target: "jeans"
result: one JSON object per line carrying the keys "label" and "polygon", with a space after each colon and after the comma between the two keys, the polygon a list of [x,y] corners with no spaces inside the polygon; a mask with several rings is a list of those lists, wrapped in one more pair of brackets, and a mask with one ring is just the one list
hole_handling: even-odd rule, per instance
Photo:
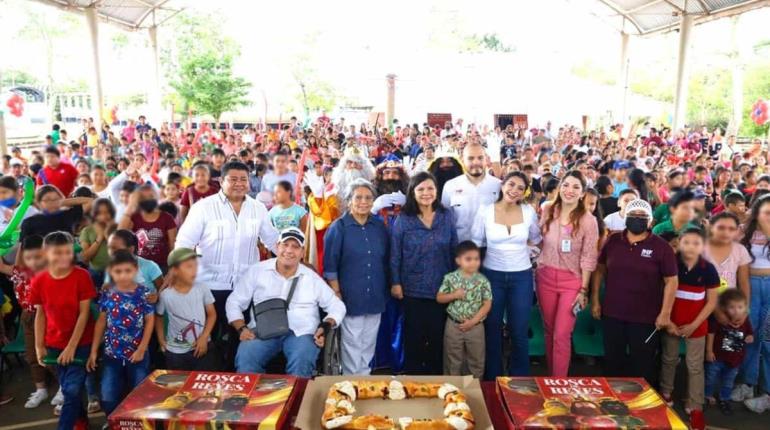
{"label": "jeans", "polygon": [[754,386],[759,384],[760,365],[764,375],[764,391],[770,394],[770,339],[763,339],[762,326],[770,311],[770,276],[750,276],[751,290],[749,320],[755,334],[753,343],[746,345],[746,355],[742,367],[745,383]]}
{"label": "jeans", "polygon": [[566,377],[568,373],[571,355],[572,335],[576,320],[576,316],[573,312],[573,306],[582,285],[582,279],[570,271],[548,266],[541,266],[537,271],[537,295],[543,319],[546,358],[550,376],[561,377]]}
{"label": "jeans", "polygon": [[736,377],[740,367],[732,367],[727,363],[718,361],[706,363],[705,374],[705,397],[713,397],[715,389],[721,384],[718,398],[722,400],[730,401],[731,395]]}
{"label": "jeans", "polygon": [[[56,365],[57,376],[64,399],[57,428],[59,430],[72,430],[75,426],[76,422],[80,420],[87,420],[87,414],[83,402],[83,398],[86,376],[86,368],[81,364],[76,364],[72,363],[66,366]],[[83,360],[83,362],[87,361],[90,353],[90,345],[78,346],[75,353],[75,357]],[[63,351],[60,349],[48,348],[49,354],[58,355]]]}
{"label": "jeans", "polygon": [[133,363],[127,360],[118,359],[104,355],[102,362],[101,399],[101,405],[106,415],[111,414],[116,408],[126,393],[136,387],[146,378],[149,373],[149,353],[145,353],[143,360],[137,363]]}
{"label": "jeans", "polygon": [[529,376],[529,367],[528,332],[530,315],[534,297],[533,274],[531,269],[515,272],[505,272],[483,269],[483,273],[490,281],[493,299],[491,309],[484,323],[485,329],[486,356],[485,361],[485,380],[492,380],[503,375],[503,366],[502,362],[503,352],[503,326],[504,316],[512,344],[512,349],[508,364],[508,376]]}
{"label": "jeans", "polygon": [[312,377],[318,354],[320,350],[316,345],[312,335],[296,336],[291,332],[284,336],[265,340],[257,339],[240,342],[235,359],[235,365],[237,373],[264,373],[266,364],[282,350],[286,357],[287,363],[286,370],[288,374],[307,378]]}

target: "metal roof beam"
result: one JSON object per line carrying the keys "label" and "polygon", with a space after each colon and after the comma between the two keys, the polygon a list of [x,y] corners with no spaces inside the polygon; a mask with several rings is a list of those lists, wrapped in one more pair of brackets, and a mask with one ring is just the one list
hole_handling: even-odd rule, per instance
{"label": "metal roof beam", "polygon": [[621,8],[611,0],[598,0],[614,11],[628,20],[637,30],[639,34],[644,34],[645,32],[641,26],[638,23],[628,12]]}

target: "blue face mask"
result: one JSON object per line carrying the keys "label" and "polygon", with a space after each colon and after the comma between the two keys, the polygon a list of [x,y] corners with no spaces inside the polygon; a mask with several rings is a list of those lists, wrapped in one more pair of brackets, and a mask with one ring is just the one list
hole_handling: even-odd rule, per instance
{"label": "blue face mask", "polygon": [[14,207],[16,205],[17,201],[16,197],[12,197],[2,200],[0,200],[0,205],[1,207],[10,208]]}

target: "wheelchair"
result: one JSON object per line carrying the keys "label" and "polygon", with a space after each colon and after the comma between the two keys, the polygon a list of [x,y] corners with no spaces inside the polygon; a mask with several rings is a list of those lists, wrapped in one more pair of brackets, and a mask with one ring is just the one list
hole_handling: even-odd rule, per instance
{"label": "wheelchair", "polygon": [[[315,368],[314,376],[333,376],[342,374],[341,341],[341,331],[338,327],[324,330],[324,335],[325,339],[324,346],[319,353]],[[278,374],[282,374],[286,373],[286,358],[282,352],[268,362],[265,369],[266,373]]]}

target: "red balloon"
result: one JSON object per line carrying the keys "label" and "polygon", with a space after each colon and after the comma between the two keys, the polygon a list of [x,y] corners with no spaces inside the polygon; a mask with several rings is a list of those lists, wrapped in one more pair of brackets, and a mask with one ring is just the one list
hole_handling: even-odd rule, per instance
{"label": "red balloon", "polygon": [[20,118],[23,114],[24,106],[25,99],[18,94],[14,94],[7,100],[6,104],[9,109],[9,112],[13,115]]}
{"label": "red balloon", "polygon": [[770,110],[766,101],[760,99],[753,105],[751,113],[751,118],[756,125],[763,125],[767,123],[770,119]]}

